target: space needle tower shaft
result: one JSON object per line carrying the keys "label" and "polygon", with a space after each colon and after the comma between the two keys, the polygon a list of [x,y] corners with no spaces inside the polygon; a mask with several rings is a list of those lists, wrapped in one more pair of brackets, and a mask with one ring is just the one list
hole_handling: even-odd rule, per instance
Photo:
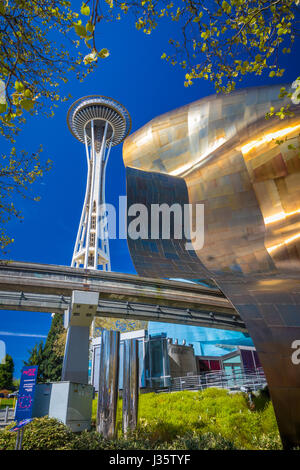
{"label": "space needle tower shaft", "polygon": [[69,128],[73,135],[85,145],[87,164],[87,177],[85,197],[72,259],[72,267],[99,269],[105,271],[111,271],[109,247],[108,220],[105,204],[105,182],[106,168],[111,148],[123,141],[130,131],[131,125],[131,119],[126,109],[118,102],[110,98],[99,95],[93,95],[82,98],[74,103],[69,110],[67,119]]}

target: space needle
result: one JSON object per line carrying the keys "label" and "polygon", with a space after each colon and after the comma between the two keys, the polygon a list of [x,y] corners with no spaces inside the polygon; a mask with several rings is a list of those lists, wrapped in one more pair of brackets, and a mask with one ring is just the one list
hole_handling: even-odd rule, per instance
{"label": "space needle", "polygon": [[85,196],[77,235],[71,265],[74,267],[96,269],[107,271],[111,270],[109,243],[108,224],[105,207],[105,180],[106,168],[111,148],[121,143],[129,133],[131,128],[131,118],[126,108],[114,99],[100,95],[90,95],[82,98],[74,102],[68,111],[67,120],[68,126],[73,136],[85,145],[87,164],[87,179]]}

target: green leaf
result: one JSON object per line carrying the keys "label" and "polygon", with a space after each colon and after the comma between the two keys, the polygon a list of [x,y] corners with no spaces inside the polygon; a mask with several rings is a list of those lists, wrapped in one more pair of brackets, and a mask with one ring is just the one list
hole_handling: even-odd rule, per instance
{"label": "green leaf", "polygon": [[0,3],[0,12],[1,14],[5,14],[5,5],[3,0],[1,0]]}
{"label": "green leaf", "polygon": [[85,38],[87,34],[85,27],[83,25],[76,23],[78,24],[74,24],[74,28],[77,35],[83,38]]}
{"label": "green leaf", "polygon": [[26,96],[24,97],[31,98],[32,97],[32,93],[31,90],[27,89],[26,88],[24,95]]}
{"label": "green leaf", "polygon": [[222,8],[225,12],[230,13],[231,11],[231,7],[228,2],[227,2],[224,0],[222,3]]}
{"label": "green leaf", "polygon": [[17,92],[22,92],[24,90],[24,86],[22,82],[18,81],[16,81],[15,84],[15,88]]}
{"label": "green leaf", "polygon": [[0,103],[0,113],[2,113],[6,112],[7,108],[7,103]]}
{"label": "green leaf", "polygon": [[20,101],[20,103],[21,107],[27,111],[29,111],[33,109],[34,107],[34,102],[32,100],[28,99],[24,99]]}
{"label": "green leaf", "polygon": [[86,16],[90,16],[90,7],[84,3],[82,3],[81,10],[81,14],[82,14]]}
{"label": "green leaf", "polygon": [[271,71],[269,74],[269,77],[273,77],[277,74],[276,73],[275,71]]}
{"label": "green leaf", "polygon": [[86,31],[91,32],[89,33],[93,33],[94,29],[94,25],[89,21],[88,22],[86,25]]}
{"label": "green leaf", "polygon": [[98,53],[98,54],[100,58],[106,58],[110,55],[108,49],[104,48]]}

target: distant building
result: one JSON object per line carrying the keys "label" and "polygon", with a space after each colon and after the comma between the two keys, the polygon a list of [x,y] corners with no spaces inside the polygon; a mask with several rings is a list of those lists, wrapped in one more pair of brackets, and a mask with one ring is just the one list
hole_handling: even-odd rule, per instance
{"label": "distant building", "polygon": [[[123,356],[124,340],[134,338],[138,340],[139,348],[139,370],[140,386],[144,391],[148,391],[170,387],[173,380],[182,377],[188,377],[197,376],[207,372],[223,371],[227,374],[233,374],[237,372],[245,372],[258,370],[261,366],[256,352],[254,347],[241,345],[237,346],[232,346],[231,351],[218,356],[212,355],[205,356],[195,354],[195,350],[193,344],[189,344],[184,340],[179,343],[177,339],[167,338],[167,333],[149,334],[147,330],[138,330],[121,334],[120,349],[119,389],[123,389]],[[94,386],[96,391],[98,391],[100,357],[101,345],[101,336],[92,339],[90,382]]]}

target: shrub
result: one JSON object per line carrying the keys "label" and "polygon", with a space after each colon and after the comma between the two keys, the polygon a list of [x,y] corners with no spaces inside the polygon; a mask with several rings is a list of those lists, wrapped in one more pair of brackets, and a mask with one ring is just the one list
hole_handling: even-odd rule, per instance
{"label": "shrub", "polygon": [[127,440],[123,438],[114,440],[104,439],[100,434],[95,431],[84,431],[81,433],[76,435],[72,443],[72,449],[77,450],[122,450],[138,448],[145,448],[139,446],[143,445],[129,439]]}
{"label": "shrub", "polygon": [[16,433],[9,432],[8,429],[12,427],[13,426],[8,426],[10,427],[6,427],[4,430],[0,431],[0,450],[14,450],[15,448],[16,437],[15,435]]}
{"label": "shrub", "polygon": [[[74,434],[62,423],[56,419],[52,418],[44,417],[35,419],[29,424],[24,429],[22,444],[22,450],[63,450],[71,448],[72,441],[74,440]],[[13,426],[11,425],[4,429],[6,430],[0,432],[0,450],[10,450],[15,448],[16,438],[17,432],[9,432],[9,429]]]}
{"label": "shrub", "polygon": [[[219,434],[212,433],[198,434],[190,432],[183,436],[176,439],[168,445],[168,449],[175,450],[234,450],[236,449],[233,443],[223,437]],[[163,445],[161,448],[165,448]]]}
{"label": "shrub", "polygon": [[253,439],[253,445],[255,449],[260,450],[282,450],[282,445],[279,434],[268,435],[264,434],[257,438]]}

